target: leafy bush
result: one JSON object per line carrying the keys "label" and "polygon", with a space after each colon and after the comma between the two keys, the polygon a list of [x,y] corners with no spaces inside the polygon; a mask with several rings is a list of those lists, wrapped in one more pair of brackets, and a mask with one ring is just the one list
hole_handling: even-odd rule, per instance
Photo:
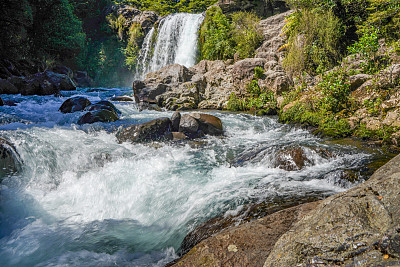
{"label": "leafy bush", "polygon": [[254,56],[254,51],[258,48],[262,41],[262,36],[257,27],[257,25],[260,19],[254,13],[242,12],[233,13],[231,17],[232,21],[223,13],[220,7],[214,6],[207,10],[205,19],[202,25],[200,33],[200,39],[201,55],[202,59],[215,60],[224,60],[233,58],[235,54],[240,58],[245,58]]}
{"label": "leafy bush", "polygon": [[254,73],[255,71],[254,78],[259,79],[263,78],[265,70],[261,67],[257,67],[259,66],[255,67],[254,71]]}
{"label": "leafy bush", "polygon": [[232,30],[231,25],[227,17],[225,16],[220,8],[216,6],[212,6],[206,13],[206,16],[200,31],[201,54],[203,59],[214,60],[222,60],[232,58],[235,52],[234,47],[234,41],[232,38]]}
{"label": "leafy bush", "polygon": [[333,67],[341,57],[340,48],[339,50],[342,25],[338,19],[329,11],[322,13],[313,10],[303,9],[305,10],[295,12],[287,18],[288,22],[284,30],[288,41],[288,52],[284,60],[283,65],[288,72],[294,76],[299,75],[304,71],[313,75],[324,71]]}
{"label": "leafy bush", "polygon": [[232,15],[232,26],[233,30],[232,35],[236,45],[236,51],[240,59],[252,57],[254,56],[254,51],[261,45],[263,38],[261,33],[257,26],[260,20],[254,13],[242,12],[237,12]]}
{"label": "leafy bush", "polygon": [[347,82],[348,78],[348,74],[342,69],[329,72],[324,75],[322,80],[317,86],[322,93],[323,97],[320,102],[321,108],[326,111],[330,111],[336,113],[340,111],[345,108],[348,102],[350,91],[350,86]]}

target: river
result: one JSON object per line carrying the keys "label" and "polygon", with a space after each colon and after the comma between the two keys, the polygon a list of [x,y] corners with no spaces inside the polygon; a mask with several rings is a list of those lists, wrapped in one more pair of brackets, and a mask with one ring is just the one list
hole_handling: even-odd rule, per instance
{"label": "river", "polygon": [[[133,102],[113,102],[122,113],[121,119],[113,123],[98,123],[80,126],[75,124],[83,112],[64,114],[57,110],[67,98],[74,95],[87,96],[92,102],[131,93],[130,88],[82,88],[75,92],[62,92],[63,97],[43,96],[0,95],[5,100],[17,100],[17,106],[1,106],[0,133],[14,144],[23,162],[21,172],[5,177],[0,186],[0,266],[161,266],[178,257],[179,247],[186,234],[197,226],[211,218],[238,214],[249,204],[293,197],[304,198],[313,195],[323,197],[345,190],[355,184],[341,176],[344,170],[351,170],[357,175],[356,184],[366,178],[360,170],[374,159],[373,153],[350,146],[326,142],[304,130],[279,123],[276,117],[262,117],[218,111],[206,111],[222,119],[225,132],[223,137],[208,137],[192,141],[142,144],[118,143],[115,134],[119,127],[148,121],[160,117],[171,116],[173,112],[139,111]],[[284,170],[275,163],[279,151],[294,147],[301,148],[307,156],[308,160],[302,169],[290,171]]]}

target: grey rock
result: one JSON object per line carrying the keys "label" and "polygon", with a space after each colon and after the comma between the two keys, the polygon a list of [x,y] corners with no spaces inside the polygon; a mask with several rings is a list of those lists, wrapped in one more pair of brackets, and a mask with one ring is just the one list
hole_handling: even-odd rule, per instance
{"label": "grey rock", "polygon": [[181,114],[178,112],[174,112],[171,118],[172,126],[172,130],[173,132],[177,132],[179,131],[179,127],[181,118]]}
{"label": "grey rock", "polygon": [[170,133],[172,121],[168,118],[159,118],[145,123],[134,125],[128,126],[124,128],[120,129],[116,136],[120,143],[124,142],[129,141],[133,143],[138,142],[142,142],[157,141],[166,139],[166,134]]}
{"label": "grey rock", "polygon": [[68,99],[65,101],[64,102],[59,109],[62,113],[71,113],[81,111],[83,111],[86,107],[91,105],[91,103],[87,98],[79,96],[75,97],[73,97]]}
{"label": "grey rock", "polygon": [[179,128],[179,132],[187,133],[190,135],[196,134],[199,129],[199,124],[197,120],[195,118],[188,114],[183,114],[180,120]]}

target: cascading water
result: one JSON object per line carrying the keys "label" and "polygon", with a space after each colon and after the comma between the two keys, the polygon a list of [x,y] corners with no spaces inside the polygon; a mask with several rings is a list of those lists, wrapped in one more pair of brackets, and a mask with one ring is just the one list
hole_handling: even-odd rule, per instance
{"label": "cascading water", "polygon": [[[165,66],[176,63],[189,67],[193,66],[196,62],[197,51],[198,33],[201,24],[204,18],[203,14],[176,13],[176,14],[169,15],[160,22],[157,31],[153,28],[146,36],[139,55],[137,63],[137,70],[135,74],[135,79],[143,79],[146,74],[160,69]],[[154,44],[153,42],[155,34],[157,35]]]}
{"label": "cascading water", "polygon": [[[168,112],[147,111],[139,112],[135,104],[114,103],[122,112],[122,118],[116,122],[79,126],[75,124],[82,112],[63,114],[57,110],[67,97],[58,98],[50,96],[12,96],[19,103],[15,107],[9,106],[0,107],[0,134],[15,144],[23,162],[22,172],[4,178],[0,186],[0,266],[162,266],[177,257],[176,253],[185,235],[195,227],[215,216],[238,213],[245,208],[247,204],[293,197],[300,198],[312,195],[325,196],[344,190],[353,184],[340,178],[340,172],[346,169],[357,169],[372,160],[371,154],[349,147],[325,143],[307,132],[281,124],[274,118],[217,112],[211,113],[221,118],[225,128],[225,137],[208,137],[197,141],[178,143],[140,144],[118,143],[114,131],[122,125],[144,122],[156,118],[173,115]],[[300,170],[286,171],[276,166],[276,157],[281,151],[293,147],[301,147],[309,159]],[[88,89],[75,92],[63,92],[64,95],[83,95],[94,101],[128,93],[130,89]],[[1,95],[4,100],[9,100],[11,96]],[[317,151],[325,151],[326,157]]]}

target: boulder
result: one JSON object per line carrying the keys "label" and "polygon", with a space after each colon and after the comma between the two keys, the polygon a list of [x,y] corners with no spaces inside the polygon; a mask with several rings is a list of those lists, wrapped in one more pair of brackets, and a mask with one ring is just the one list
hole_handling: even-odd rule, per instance
{"label": "boulder", "polygon": [[222,135],[223,133],[223,128],[222,123],[220,119],[212,115],[201,113],[191,113],[189,115],[196,119],[199,123],[199,129],[203,131],[205,134],[214,135]]}
{"label": "boulder", "polygon": [[70,98],[63,102],[63,103],[59,109],[62,113],[71,113],[75,112],[82,111],[87,107],[91,105],[91,103],[87,98],[80,96],[76,96],[78,97],[74,97]]}
{"label": "boulder", "polygon": [[[14,76],[7,79],[8,82],[14,85],[14,86],[19,91],[14,93],[20,93],[23,95],[50,95],[59,94],[60,91],[72,91],[76,89],[74,82],[66,75],[62,74],[58,74],[51,71],[44,71],[46,72],[37,73],[29,76],[23,77],[16,77]],[[14,90],[13,88],[10,89]]]}
{"label": "boulder", "polygon": [[120,116],[121,112],[109,101],[105,100],[102,101],[100,101],[85,108],[85,110],[91,111],[96,110],[105,109],[113,112]]}
{"label": "boulder", "polygon": [[179,127],[181,118],[181,114],[178,112],[174,112],[171,118],[172,126],[172,131],[177,132],[179,131]]}
{"label": "boulder", "polygon": [[294,148],[289,148],[278,152],[276,156],[275,168],[276,167],[283,169],[287,171],[295,171],[303,169],[306,165],[310,164],[313,162],[311,160],[307,158],[307,156],[304,151],[301,147],[292,147]]}
{"label": "boulder", "polygon": [[185,114],[181,116],[181,117],[179,125],[179,132],[182,132],[192,137],[193,136],[197,134],[199,129],[199,122],[192,116],[188,114]]}
{"label": "boulder", "polygon": [[79,119],[77,123],[80,125],[85,124],[89,124],[97,122],[113,122],[119,119],[118,115],[113,111],[111,111],[107,109],[100,109],[96,110],[90,111],[86,113]]}
{"label": "boulder", "polygon": [[193,75],[193,74],[189,69],[182,65],[177,64],[173,64],[162,68],[158,71],[147,74],[145,82],[149,82],[149,80],[155,80],[157,84],[175,84],[181,82],[186,82],[190,80]]}
{"label": "boulder", "polygon": [[0,137],[0,181],[1,183],[2,177],[12,174],[20,170],[21,169],[22,161],[14,145],[7,140],[3,138]]}
{"label": "boulder", "polygon": [[138,142],[142,142],[157,141],[161,140],[166,139],[166,135],[170,132],[172,124],[170,118],[160,118],[144,123],[130,126],[120,129],[116,136],[120,143],[124,142],[129,141],[133,143]]}
{"label": "boulder", "polygon": [[[220,233],[202,241],[198,244],[185,255],[181,259],[177,260],[173,266],[262,266],[267,256],[274,247],[275,242],[297,222],[306,216],[313,209],[318,205],[318,201],[286,209],[272,214],[260,219],[235,227],[226,229]],[[285,267],[291,265],[281,265]]]}
{"label": "boulder", "polygon": [[400,218],[400,182],[400,156],[397,156],[379,169],[365,182],[356,186],[345,192],[334,195],[324,200],[305,217],[297,223],[278,240],[266,260],[263,266],[306,266],[316,264],[320,266],[329,266],[333,265],[350,266],[358,265],[363,266],[399,266],[398,234]]}
{"label": "boulder", "polygon": [[61,65],[57,65],[53,67],[52,70],[55,73],[67,75],[69,78],[73,79],[74,75],[73,71],[69,68],[65,66]]}

